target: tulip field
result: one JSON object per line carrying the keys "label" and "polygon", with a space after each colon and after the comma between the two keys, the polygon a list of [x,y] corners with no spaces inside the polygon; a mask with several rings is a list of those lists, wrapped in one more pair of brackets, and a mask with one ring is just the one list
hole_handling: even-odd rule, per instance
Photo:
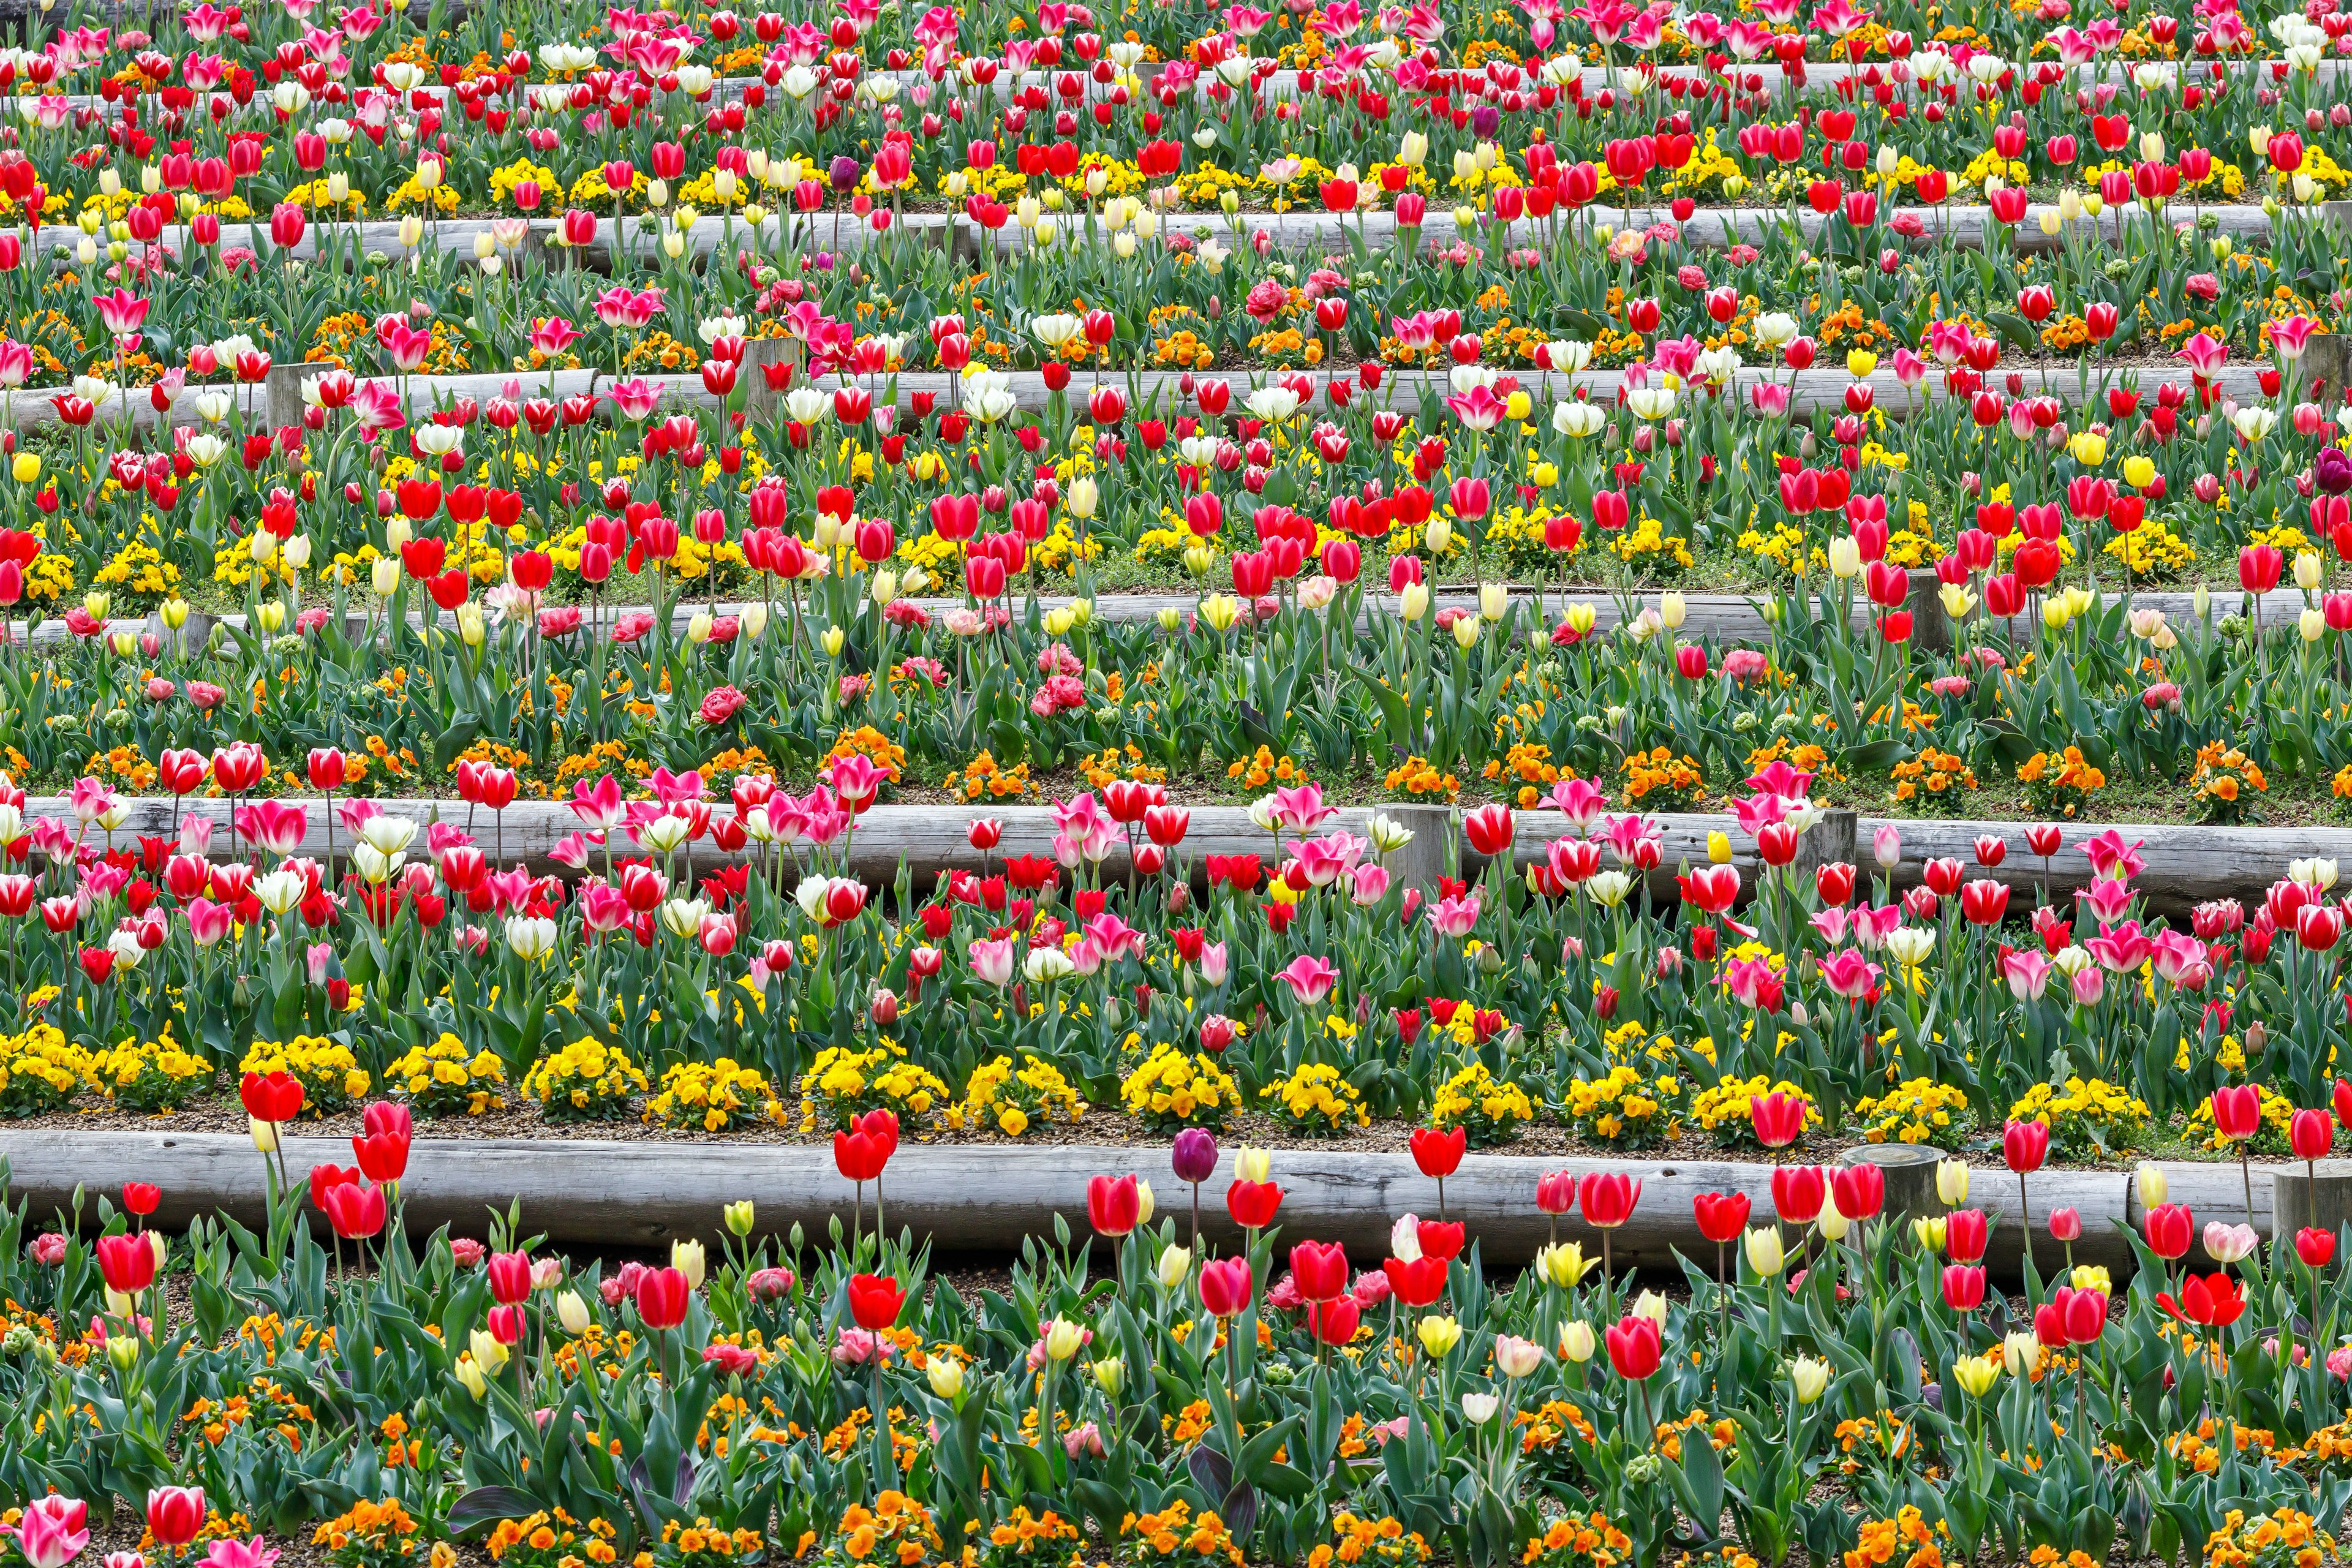
{"label": "tulip field", "polygon": [[[1811,1568],[2326,1568],[2352,1521],[2352,1205],[2332,1156],[2352,1131],[2352,896],[2336,892],[2352,778],[2352,6],[2344,0],[1651,0],[928,5],[147,4],[39,3],[0,27],[0,1563],[39,1568],[716,1568],[809,1565]],[[700,1217],[652,1249],[592,1177],[623,1163]],[[434,1183],[475,1155],[552,1174],[455,1220]],[[822,1177],[819,1206],[723,1189],[751,1156]]]}

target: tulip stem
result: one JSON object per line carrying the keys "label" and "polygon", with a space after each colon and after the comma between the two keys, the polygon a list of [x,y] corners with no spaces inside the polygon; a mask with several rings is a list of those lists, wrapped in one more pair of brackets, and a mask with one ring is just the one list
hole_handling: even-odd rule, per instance
{"label": "tulip stem", "polygon": [[2251,1138],[2240,1142],[2241,1153],[2242,1179],[2244,1184],[2244,1198],[2247,1225],[2251,1230],[2253,1224],[2249,1153]]}
{"label": "tulip stem", "polygon": [[2038,1268],[2034,1262],[2032,1240],[2032,1226],[2026,1173],[2021,1170],[2018,1173],[2021,1194],[2021,1223],[2023,1235],[2024,1258],[2030,1279],[2038,1275]]}

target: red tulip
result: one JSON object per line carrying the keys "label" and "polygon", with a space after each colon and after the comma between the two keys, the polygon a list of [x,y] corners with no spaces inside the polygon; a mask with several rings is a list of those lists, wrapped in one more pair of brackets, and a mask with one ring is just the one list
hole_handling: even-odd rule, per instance
{"label": "red tulip", "polygon": [[1796,1142],[1802,1133],[1807,1104],[1801,1096],[1775,1091],[1766,1095],[1750,1097],[1748,1108],[1752,1125],[1759,1142],[1768,1148],[1784,1148]]}
{"label": "red tulip", "polygon": [[331,1186],[325,1194],[325,1209],[331,1226],[345,1239],[362,1240],[381,1233],[385,1221],[385,1204],[382,1188],[355,1182]]}
{"label": "red tulip", "polygon": [[2259,1129],[2261,1111],[2260,1091],[2252,1085],[2217,1089],[2210,1097],[2210,1114],[2217,1131],[2223,1137],[2234,1141],[2250,1140]]}
{"label": "red tulip", "polygon": [[1090,1179],[1087,1189],[1087,1206],[1089,1225],[1099,1235],[1117,1237],[1131,1234],[1139,1222],[1140,1205],[1137,1176],[1130,1173],[1115,1179],[1098,1174]]}
{"label": "red tulip", "polygon": [[1638,1202],[1642,1182],[1616,1173],[1590,1173],[1581,1178],[1578,1194],[1588,1222],[1599,1228],[1613,1228],[1624,1225]]}
{"label": "red tulip", "polygon": [[2242,1314],[2248,1303],[2236,1279],[2225,1270],[2217,1270],[2207,1276],[2188,1275],[2178,1302],[2167,1292],[2158,1294],[2158,1305],[2179,1319],[2208,1328],[2224,1328],[2235,1322]]}
{"label": "red tulip", "polygon": [[122,1190],[122,1205],[127,1213],[142,1218],[152,1214],[160,1204],[161,1191],[159,1186],[141,1182],[127,1182]]}
{"label": "red tulip", "polygon": [[149,1531],[159,1545],[173,1549],[191,1543],[202,1529],[209,1512],[201,1488],[162,1487],[150,1489],[147,1500],[146,1520]]}
{"label": "red tulip", "polygon": [[1310,1300],[1307,1308],[1307,1322],[1310,1331],[1321,1343],[1337,1347],[1351,1342],[1360,1325],[1361,1306],[1352,1295],[1341,1294],[1335,1299]]}
{"label": "red tulip", "polygon": [[1434,1258],[1441,1262],[1449,1262],[1462,1254],[1466,1244],[1466,1230],[1463,1224],[1422,1220],[1417,1223],[1417,1243],[1424,1257]]}
{"label": "red tulip", "polygon": [[1242,1258],[1224,1258],[1202,1265],[1198,1279],[1198,1289],[1203,1306],[1213,1317],[1227,1318],[1236,1315],[1248,1306],[1253,1294],[1253,1280],[1249,1264]]}
{"label": "red tulip", "polygon": [[2309,1162],[2326,1157],[2332,1149],[2333,1124],[2326,1111],[2305,1109],[2295,1110],[2290,1121],[2289,1133],[2290,1146],[2294,1157]]}
{"label": "red tulip", "polygon": [[1772,1171],[1773,1203],[1776,1215],[1785,1222],[1799,1226],[1811,1224],[1821,1213],[1825,1195],[1825,1181],[1822,1168],[1814,1166],[1780,1166]]}
{"label": "red tulip", "polygon": [[1410,1261],[1391,1258],[1383,1262],[1383,1272],[1396,1299],[1412,1307],[1420,1308],[1432,1305],[1444,1294],[1449,1270],[1447,1260],[1424,1256]]}
{"label": "red tulip", "polygon": [[125,1234],[100,1237],[96,1248],[101,1274],[108,1289],[128,1296],[147,1289],[154,1281],[157,1265],[154,1246],[142,1235]]}
{"label": "red tulip", "polygon": [[1457,1127],[1448,1131],[1415,1129],[1411,1135],[1410,1146],[1416,1166],[1424,1176],[1441,1180],[1457,1172],[1466,1147],[1466,1128]]}
{"label": "red tulip", "polygon": [[1954,1264],[1946,1267],[1941,1273],[1942,1292],[1947,1305],[1958,1312],[1971,1311],[1982,1303],[1986,1291],[1986,1273],[1983,1268],[1970,1265]]}
{"label": "red tulip", "polygon": [[1349,1276],[1347,1258],[1342,1244],[1303,1241],[1293,1247],[1291,1254],[1291,1274],[1300,1295],[1310,1302],[1322,1302],[1339,1298],[1346,1292]]}
{"label": "red tulip", "polygon": [[303,1107],[305,1093],[300,1081],[283,1072],[261,1073],[247,1072],[240,1082],[240,1096],[245,1108],[255,1120],[275,1123],[295,1120]]}
{"label": "red tulip", "polygon": [[1884,1208],[1885,1173],[1877,1165],[1866,1163],[1832,1170],[1830,1180],[1838,1212],[1848,1220],[1861,1222],[1876,1217]]}
{"label": "red tulip", "polygon": [[2298,1258],[2306,1265],[2315,1268],[2324,1268],[2332,1262],[2336,1249],[2336,1233],[2322,1228],[2307,1226],[2298,1230],[2294,1240]]}
{"label": "red tulip", "polygon": [[1662,1359],[1662,1341],[1657,1324],[1649,1318],[1629,1315],[1605,1331],[1604,1339],[1611,1363],[1620,1376],[1631,1381],[1643,1381],[1657,1372]]}
{"label": "red tulip", "polygon": [[2148,1210],[2144,1220],[2144,1235],[2150,1250],[2168,1261],[2186,1256],[2192,1240],[2194,1224],[2192,1213],[2185,1205],[2165,1204]]}
{"label": "red tulip", "polygon": [[1949,1256],[1957,1262],[1969,1264],[1977,1263],[1983,1258],[1989,1239],[1988,1222],[1983,1211],[1976,1209],[1965,1209],[1953,1212],[1946,1218],[1946,1246]]}
{"label": "red tulip", "polygon": [[887,1163],[887,1152],[864,1133],[835,1131],[834,1148],[837,1170],[844,1178],[859,1184],[878,1179]]}
{"label": "red tulip", "polygon": [[1554,1215],[1564,1215],[1571,1212],[1576,1199],[1576,1179],[1572,1173],[1566,1172],[1555,1172],[1540,1176],[1537,1191],[1537,1206],[1539,1212]]}
{"label": "red tulip", "polygon": [[1708,1192],[1696,1195],[1694,1201],[1695,1215],[1702,1236],[1707,1240],[1719,1246],[1727,1244],[1740,1235],[1748,1218],[1751,1205],[1748,1196],[1743,1193],[1729,1194]]}
{"label": "red tulip", "polygon": [[1258,1229],[1271,1224],[1283,1196],[1283,1191],[1277,1184],[1236,1181],[1229,1186],[1226,1196],[1229,1212],[1235,1224],[1245,1229]]}
{"label": "red tulip", "polygon": [[[685,1321],[691,1289],[685,1273],[672,1266],[646,1271],[638,1279],[635,1299],[639,1318],[647,1329],[656,1331],[675,1328]],[[850,1288],[852,1305],[862,1325],[865,1321],[858,1297],[859,1283],[874,1277],[860,1274],[853,1279]]]}
{"label": "red tulip", "polygon": [[487,1262],[486,1270],[494,1300],[502,1305],[517,1305],[528,1300],[533,1288],[532,1263],[527,1251],[515,1251],[491,1254]]}
{"label": "red tulip", "polygon": [[2038,1120],[2009,1122],[2004,1130],[2003,1151],[2005,1163],[2011,1171],[2021,1175],[2039,1171],[2046,1161],[2051,1132],[2047,1124]]}

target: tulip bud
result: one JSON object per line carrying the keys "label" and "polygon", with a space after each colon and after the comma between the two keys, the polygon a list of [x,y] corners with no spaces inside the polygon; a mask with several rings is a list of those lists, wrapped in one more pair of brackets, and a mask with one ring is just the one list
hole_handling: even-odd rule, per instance
{"label": "tulip bud", "polygon": [[727,1229],[740,1238],[750,1237],[754,1226],[754,1205],[750,1199],[726,1205],[722,1212]]}
{"label": "tulip bud", "polygon": [[568,1334],[577,1337],[584,1333],[590,1325],[590,1315],[584,1301],[576,1291],[566,1290],[557,1296],[555,1305],[559,1323]]}
{"label": "tulip bud", "polygon": [[1591,1324],[1583,1320],[1577,1320],[1565,1326],[1561,1331],[1559,1347],[1562,1358],[1571,1363],[1580,1364],[1590,1361],[1596,1352],[1596,1335]]}
{"label": "tulip bud", "polygon": [[1171,1290],[1181,1288],[1189,1273],[1192,1260],[1191,1249],[1171,1246],[1160,1252],[1157,1267],[1157,1278],[1163,1288]]}
{"label": "tulip bud", "polygon": [[966,1375],[963,1363],[950,1355],[941,1353],[930,1356],[927,1363],[926,1371],[930,1388],[936,1396],[951,1403],[959,1401],[965,1388]]}
{"label": "tulip bud", "polygon": [[706,1255],[703,1244],[698,1239],[681,1239],[673,1243],[671,1266],[686,1276],[689,1289],[699,1289],[705,1279]]}

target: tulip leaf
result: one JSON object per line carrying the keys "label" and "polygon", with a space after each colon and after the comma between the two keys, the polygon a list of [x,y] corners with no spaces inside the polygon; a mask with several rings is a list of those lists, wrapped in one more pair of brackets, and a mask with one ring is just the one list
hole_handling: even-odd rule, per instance
{"label": "tulip leaf", "polygon": [[445,1522],[452,1534],[462,1535],[479,1528],[509,1519],[522,1519],[540,1510],[541,1505],[533,1494],[511,1487],[486,1486],[473,1489],[458,1497],[449,1507]]}

